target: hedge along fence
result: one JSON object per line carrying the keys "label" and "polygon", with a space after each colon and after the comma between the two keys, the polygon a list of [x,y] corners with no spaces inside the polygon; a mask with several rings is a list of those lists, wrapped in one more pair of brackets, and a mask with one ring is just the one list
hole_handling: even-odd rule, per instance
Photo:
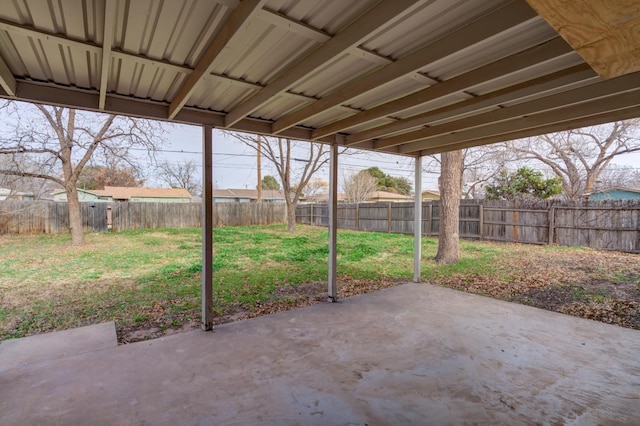
{"label": "hedge along fence", "polygon": [[[569,246],[584,246],[602,249],[640,253],[640,201],[601,201],[597,202],[521,201],[514,202],[477,200],[462,200],[460,207],[460,234],[462,238],[534,244],[555,244]],[[339,204],[337,218],[339,228],[371,231],[412,234],[414,225],[414,203],[363,203],[359,204]],[[328,204],[300,204],[296,212],[297,223],[328,227]],[[424,202],[422,206],[422,233],[426,236],[437,236],[439,231],[439,202]]]}
{"label": "hedge along fence", "polygon": [[[131,203],[124,202],[116,203],[85,203],[81,204],[81,215],[84,231],[105,232],[110,228],[116,231],[139,229],[172,228],[201,227],[202,203],[149,203],[145,202]],[[0,201],[0,233],[17,233],[24,234],[69,232],[68,213],[68,204],[64,202],[38,201],[11,201]],[[284,203],[215,203],[213,207],[213,223],[215,227],[226,226],[263,225],[284,223],[286,219],[286,207]]]}

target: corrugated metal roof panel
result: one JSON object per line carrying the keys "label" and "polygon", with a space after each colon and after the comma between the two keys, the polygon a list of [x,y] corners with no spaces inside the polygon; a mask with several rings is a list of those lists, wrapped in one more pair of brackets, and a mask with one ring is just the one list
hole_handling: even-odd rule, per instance
{"label": "corrugated metal roof panel", "polygon": [[574,52],[535,65],[524,69],[484,83],[471,87],[466,91],[479,95],[485,94],[508,86],[533,79],[550,73],[556,70],[565,69],[583,62],[579,55]]}
{"label": "corrugated metal roof panel", "polygon": [[47,38],[38,33],[26,33],[15,30],[6,31],[0,31],[1,46],[0,51],[14,75],[41,81],[51,81],[61,84],[89,89],[98,87],[99,77],[99,67],[101,63],[100,49],[66,40],[57,38]]}
{"label": "corrugated metal roof panel", "polygon": [[377,68],[376,65],[362,58],[346,53],[337,58],[331,63],[324,67],[318,69],[313,73],[296,84],[293,88],[296,93],[303,93],[310,96],[322,97],[336,90],[347,82],[352,80]]}
{"label": "corrugated metal roof panel", "polygon": [[304,124],[309,127],[316,128],[334,121],[348,117],[354,114],[356,111],[349,109],[341,107],[335,107],[327,109],[319,114],[309,119],[305,120]]}
{"label": "corrugated metal roof panel", "polygon": [[227,111],[250,96],[257,90],[249,86],[235,85],[228,82],[208,78],[202,83],[202,89],[194,93],[189,100],[189,104],[199,108],[215,110],[216,111]]}
{"label": "corrugated metal roof panel", "polygon": [[449,79],[468,71],[498,60],[557,37],[556,33],[543,21],[537,18],[503,32],[498,35],[484,40],[421,69],[421,71],[431,76],[443,80]]}
{"label": "corrugated metal roof panel", "polygon": [[[205,48],[220,30],[232,11],[227,5],[205,0],[159,2],[155,0],[141,0],[131,1],[119,0],[117,4],[114,34],[114,49],[135,54],[139,54],[157,60],[165,60],[178,65],[184,64],[193,67]],[[144,21],[128,19],[132,15],[143,17]]]}
{"label": "corrugated metal roof panel", "polygon": [[[472,99],[461,112],[454,108],[437,111],[440,123],[496,107],[486,100],[498,89],[501,105],[515,105],[540,95],[524,88],[529,81],[583,62],[559,37],[523,0],[267,0],[263,3],[235,0],[5,0],[0,11],[0,96],[36,101],[168,118],[269,133],[272,127],[306,139],[325,138],[337,133],[359,132],[401,118],[406,120],[386,128],[394,133],[414,115],[407,126],[421,125],[426,113],[458,102],[460,98],[487,95],[476,109]],[[630,116],[639,105],[634,103],[632,77],[610,86],[618,94],[576,110],[564,104],[566,121],[586,117]],[[553,94],[585,83],[578,80],[592,78],[587,69],[579,69],[546,79],[543,90]],[[413,52],[439,46],[430,63]],[[549,109],[563,108],[561,97],[555,97]],[[484,66],[507,57],[508,66]],[[528,49],[551,39],[550,48]],[[413,154],[415,143],[401,151]],[[513,96],[508,88],[518,83]],[[539,126],[549,125],[538,116]],[[102,51],[104,42],[111,50]],[[109,61],[103,68],[103,57]]]}
{"label": "corrugated metal roof panel", "polygon": [[458,28],[471,22],[490,11],[494,10],[505,3],[500,0],[436,0],[427,2],[419,10],[408,16],[398,25],[372,37],[363,43],[364,47],[390,57],[397,59],[421,47],[429,44],[439,39]]}
{"label": "corrugated metal roof panel", "polygon": [[354,126],[350,126],[349,131],[350,133],[354,133],[363,131],[367,130],[383,125],[396,121],[394,119],[387,117],[383,117],[364,123]]}
{"label": "corrugated metal roof panel", "polygon": [[[317,47],[319,43],[277,27],[260,20],[251,21],[251,30],[258,33],[259,37],[248,31],[241,34],[231,47],[223,52],[216,61],[212,71],[215,73],[262,84],[266,84],[283,69]],[[239,50],[242,54],[238,55]]]}
{"label": "corrugated metal roof panel", "polygon": [[335,34],[351,22],[355,18],[375,4],[378,0],[361,0],[355,1],[333,0],[268,0],[265,7],[283,14],[295,20],[331,34]]}
{"label": "corrugated metal roof panel", "polygon": [[303,98],[286,94],[282,94],[275,97],[263,106],[254,112],[252,115],[258,118],[272,120],[274,120],[281,116],[310,103],[311,100],[304,101]]}
{"label": "corrugated metal roof panel", "polygon": [[90,41],[96,43],[101,43],[102,39],[104,15],[104,0],[73,0],[61,1],[41,0],[39,1],[4,1],[0,10],[0,19],[21,24],[52,34],[63,34],[69,38],[80,41]]}
{"label": "corrugated metal roof panel", "polygon": [[385,102],[396,99],[429,86],[409,78],[402,78],[381,86],[360,96],[354,98],[348,102],[349,106],[361,109],[366,109],[371,108]]}
{"label": "corrugated metal roof panel", "polygon": [[421,105],[416,106],[394,114],[396,116],[400,118],[405,118],[413,116],[424,112],[433,110],[456,103],[463,99],[470,99],[472,96],[463,92],[459,92],[440,98]]}

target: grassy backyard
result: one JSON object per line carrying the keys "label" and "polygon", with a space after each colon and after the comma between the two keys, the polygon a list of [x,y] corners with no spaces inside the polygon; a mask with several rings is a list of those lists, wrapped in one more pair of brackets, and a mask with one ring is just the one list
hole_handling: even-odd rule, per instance
{"label": "grassy backyard", "polygon": [[[0,340],[114,320],[120,341],[124,343],[198,327],[200,311],[200,268],[201,238],[199,229],[163,229],[87,235],[87,245],[72,248],[68,235],[0,235]],[[640,256],[581,248],[551,247],[470,241],[462,241],[463,259],[458,265],[438,266],[432,260],[437,248],[437,239],[423,239],[423,279],[428,282],[471,292],[634,328],[640,329]],[[227,227],[214,230],[215,270],[214,296],[217,322],[231,321],[318,302],[326,298],[327,229],[301,226],[296,234],[287,233],[284,225],[258,227]],[[339,297],[345,297],[405,282],[411,278],[413,243],[412,236],[380,233],[340,231],[338,237]]]}

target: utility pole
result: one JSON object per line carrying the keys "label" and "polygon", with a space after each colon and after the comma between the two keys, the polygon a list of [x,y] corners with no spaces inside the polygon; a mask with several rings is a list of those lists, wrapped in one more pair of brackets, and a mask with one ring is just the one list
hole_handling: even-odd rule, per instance
{"label": "utility pole", "polygon": [[257,191],[257,203],[261,203],[262,199],[262,194],[261,161],[261,136],[257,134]]}

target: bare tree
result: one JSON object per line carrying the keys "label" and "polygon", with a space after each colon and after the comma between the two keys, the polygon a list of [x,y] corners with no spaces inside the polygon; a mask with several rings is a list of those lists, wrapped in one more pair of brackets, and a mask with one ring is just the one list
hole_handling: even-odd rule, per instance
{"label": "bare tree", "polygon": [[602,171],[593,189],[618,187],[625,188],[640,188],[640,169],[625,165],[610,165]]}
{"label": "bare tree", "polygon": [[342,189],[345,195],[346,201],[350,203],[359,203],[368,200],[373,192],[376,191],[379,181],[366,171],[361,171],[342,179]]}
{"label": "bare tree", "polygon": [[310,180],[305,189],[304,193],[305,197],[312,197],[319,194],[328,192],[329,183],[319,178],[315,178]]}
{"label": "bare tree", "polygon": [[[471,148],[462,150],[462,167],[461,190],[462,198],[475,198],[482,197],[483,193],[482,188],[497,175],[501,170],[505,168],[507,163],[514,160],[515,156],[512,152],[503,146],[494,145],[484,146]],[[423,168],[426,173],[440,174],[440,154],[429,156]]]}
{"label": "bare tree", "polygon": [[447,152],[441,154],[441,174],[439,179],[440,193],[440,206],[439,237],[438,250],[435,259],[437,263],[456,263],[460,260],[459,237],[459,207],[461,195],[462,159],[462,150]]}
{"label": "bare tree", "polygon": [[119,158],[124,162],[132,166],[137,165],[128,151],[134,146],[143,147],[153,153],[160,142],[161,129],[160,124],[150,121],[109,115],[84,112],[64,108],[11,102],[4,124],[10,129],[8,138],[0,139],[0,156],[14,160],[22,156],[28,156],[31,163],[39,165],[37,170],[25,169],[19,161],[10,161],[11,166],[0,170],[0,174],[48,180],[62,186],[65,190],[69,207],[69,221],[73,245],[83,244],[84,239],[77,188],[77,183],[83,169],[95,154]]}
{"label": "bare tree", "polygon": [[107,186],[134,187],[139,187],[144,184],[144,180],[138,177],[138,171],[134,168],[126,166],[124,167],[115,167],[96,165],[88,165],[83,168],[77,183],[78,187],[84,189],[103,189]]}
{"label": "bare tree", "polygon": [[[54,190],[55,184],[46,180],[15,175],[4,174],[0,173],[0,187],[8,189],[13,193],[21,192],[33,194],[35,199],[40,199],[47,196]],[[38,165],[30,162],[28,156],[21,154],[17,154],[12,156],[4,155],[0,155],[0,170],[18,169],[27,171],[31,173],[38,173],[39,169]]]}
{"label": "bare tree", "polygon": [[189,161],[173,163],[166,161],[159,163],[157,167],[157,176],[160,181],[172,188],[183,188],[187,190],[193,195],[201,195],[202,189],[200,176],[199,165],[191,159]]}
{"label": "bare tree", "polygon": [[563,194],[569,199],[579,199],[585,192],[589,192],[593,189],[601,174],[611,163],[614,158],[621,155],[640,151],[640,120],[629,120],[592,127],[572,130],[515,141],[507,143],[507,147],[518,154],[521,160],[535,160],[549,167],[556,176],[562,178]]}
{"label": "bare tree", "polygon": [[[320,143],[302,142],[293,141],[289,139],[270,137],[261,137],[260,147],[262,156],[274,165],[281,183],[287,207],[287,223],[289,232],[295,232],[295,211],[298,203],[313,175],[329,161],[329,146]],[[228,132],[232,137],[257,151],[258,147],[258,136],[242,133]],[[296,162],[301,167],[293,167],[292,162]]]}

